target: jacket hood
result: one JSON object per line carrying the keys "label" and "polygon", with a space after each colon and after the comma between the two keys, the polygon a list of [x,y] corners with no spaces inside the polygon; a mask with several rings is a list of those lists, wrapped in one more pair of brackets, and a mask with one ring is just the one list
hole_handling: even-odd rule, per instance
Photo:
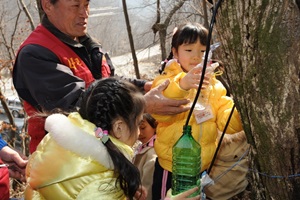
{"label": "jacket hood", "polygon": [[82,119],[78,113],[73,113],[68,117],[62,114],[54,114],[47,117],[45,124],[45,130],[48,131],[51,136],[55,142],[66,149],[75,153],[83,157],[90,157],[104,166],[109,169],[113,169],[113,163],[109,155],[105,146],[99,139],[94,136],[95,125],[87,121]]}

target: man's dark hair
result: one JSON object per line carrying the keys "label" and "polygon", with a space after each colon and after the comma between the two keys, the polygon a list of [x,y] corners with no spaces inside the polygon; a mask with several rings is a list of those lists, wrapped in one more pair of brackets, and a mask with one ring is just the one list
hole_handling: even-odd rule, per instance
{"label": "man's dark hair", "polygon": [[[41,9],[43,12],[42,3],[41,1],[43,0],[39,0],[38,5]],[[51,5],[52,4],[55,4],[58,0],[50,0]]]}

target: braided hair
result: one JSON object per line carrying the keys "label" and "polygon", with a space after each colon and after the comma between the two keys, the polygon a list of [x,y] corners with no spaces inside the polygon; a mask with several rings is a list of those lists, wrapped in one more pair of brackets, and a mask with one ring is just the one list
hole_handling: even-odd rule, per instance
{"label": "braided hair", "polygon": [[[115,119],[120,118],[124,120],[132,134],[137,133],[139,126],[138,116],[143,114],[145,106],[145,99],[136,86],[127,81],[119,79],[115,77],[111,77],[95,81],[86,91],[83,97],[79,112],[82,118],[94,123],[96,127],[100,127],[104,130],[112,131],[112,124]],[[103,145],[105,145],[114,165],[114,172],[117,176],[117,180],[120,184],[120,186],[126,196],[130,199],[132,199],[141,184],[141,181],[139,171],[121,152],[113,143],[110,139]]]}
{"label": "braided hair", "polygon": [[159,72],[161,75],[165,68],[167,62],[173,58],[172,48],[174,48],[178,51],[179,46],[183,44],[191,44],[196,43],[199,38],[201,44],[206,46],[208,41],[208,30],[202,25],[198,23],[192,23],[188,22],[190,23],[183,24],[177,28],[173,29],[175,30],[173,34],[171,45],[171,51],[169,55],[165,61],[163,61],[161,66],[159,70]]}

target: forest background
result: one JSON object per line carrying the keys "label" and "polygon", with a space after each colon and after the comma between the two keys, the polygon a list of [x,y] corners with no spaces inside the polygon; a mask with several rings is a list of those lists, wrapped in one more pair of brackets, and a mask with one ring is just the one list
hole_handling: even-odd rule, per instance
{"label": "forest background", "polygon": [[[248,141],[251,145],[249,173],[249,184],[247,198],[256,199],[300,199],[300,116],[299,112],[300,98],[299,80],[300,54],[300,0],[279,0],[210,1],[213,5],[203,0],[152,0],[148,1],[120,0],[111,0],[101,1],[91,0],[91,8],[88,31],[90,35],[98,39],[109,53],[115,65],[117,74],[147,79],[151,80],[157,72],[161,60],[165,59],[170,49],[170,37],[175,26],[187,21],[194,21],[204,24],[212,33],[212,43],[221,41],[221,46],[216,53],[217,58],[224,62],[226,71],[224,77],[230,86],[238,110],[240,111]],[[5,101],[8,95],[16,95],[11,80],[11,72],[17,49],[21,43],[40,22],[40,14],[36,0],[0,0],[0,47],[1,103],[5,109],[8,123],[2,124],[2,133],[6,134],[11,145],[28,155],[26,127],[26,115],[24,119],[24,126],[19,131]],[[13,181],[13,189],[23,186]],[[217,8],[216,20],[212,20]],[[16,198],[20,194],[12,193]],[[239,199],[244,199],[242,194]]]}

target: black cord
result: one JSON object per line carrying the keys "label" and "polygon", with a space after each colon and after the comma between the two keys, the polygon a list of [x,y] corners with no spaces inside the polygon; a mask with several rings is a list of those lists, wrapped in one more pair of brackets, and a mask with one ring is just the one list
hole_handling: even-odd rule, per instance
{"label": "black cord", "polygon": [[222,134],[219,141],[218,145],[213,157],[212,162],[211,162],[209,167],[207,171],[207,174],[209,174],[215,161],[217,155],[219,150],[224,136],[228,126],[233,113],[235,108],[235,103],[233,106],[230,114],[227,121]]}
{"label": "black cord", "polygon": [[202,73],[198,89],[194,100],[189,113],[187,119],[185,126],[187,126],[189,123],[190,118],[192,114],[197,101],[200,94],[200,93],[203,83],[205,75],[205,72],[207,64],[208,57],[210,49],[210,43],[212,35],[213,26],[215,22],[215,19],[217,12],[218,9],[221,4],[221,1],[223,0],[219,0],[214,7],[213,13],[209,29],[208,38],[205,55],[203,66]]}

